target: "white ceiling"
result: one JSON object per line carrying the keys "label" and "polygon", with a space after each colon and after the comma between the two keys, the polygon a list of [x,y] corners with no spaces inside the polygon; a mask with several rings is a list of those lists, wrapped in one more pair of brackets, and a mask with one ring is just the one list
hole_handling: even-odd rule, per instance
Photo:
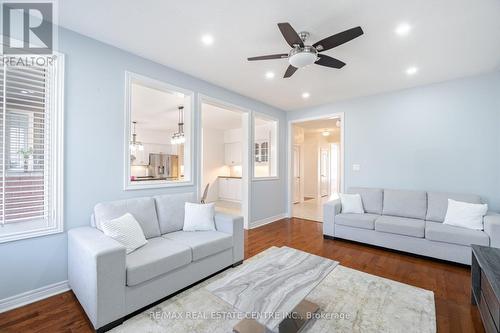
{"label": "white ceiling", "polygon": [[179,104],[185,106],[186,117],[189,117],[188,112],[190,112],[189,103],[189,97],[181,97],[175,94],[144,86],[133,82],[131,90],[132,97],[131,100],[131,121],[136,121],[137,129],[142,130],[146,129],[151,130],[164,130],[166,131],[177,130],[179,117],[178,108]]}
{"label": "white ceiling", "polygon": [[[466,76],[498,69],[500,64],[500,0],[426,0],[412,1],[390,0],[369,1],[357,0],[316,0],[312,1],[274,0],[235,1],[231,0],[189,1],[153,0],[149,1],[97,0],[65,0],[59,2],[60,23],[65,27],[179,70],[286,110],[291,110],[359,96],[406,88]],[[365,35],[325,53],[347,62],[346,66],[340,70],[314,65],[300,70],[290,79],[280,79],[288,65],[285,59],[247,63],[246,57],[288,52],[289,48],[275,25],[279,22],[290,22],[297,31],[306,30],[311,33],[311,43],[359,24],[365,31]],[[401,22],[408,22],[413,28],[407,37],[396,36],[394,29]],[[215,41],[209,48],[201,43],[201,35],[211,33]],[[410,66],[418,66],[419,72],[410,78],[403,72]],[[272,80],[264,79],[265,71],[275,71],[276,77]],[[306,100],[302,99],[301,93],[307,91],[312,96]]]}
{"label": "white ceiling", "polygon": [[242,113],[237,111],[233,111],[209,104],[204,103],[202,106],[202,126],[205,128],[209,128],[219,130],[225,130],[241,128],[242,126]]}
{"label": "white ceiling", "polygon": [[317,133],[325,131],[333,131],[339,129],[336,125],[338,118],[333,118],[331,119],[321,119],[295,123],[293,124],[295,125],[303,128],[305,133]]}

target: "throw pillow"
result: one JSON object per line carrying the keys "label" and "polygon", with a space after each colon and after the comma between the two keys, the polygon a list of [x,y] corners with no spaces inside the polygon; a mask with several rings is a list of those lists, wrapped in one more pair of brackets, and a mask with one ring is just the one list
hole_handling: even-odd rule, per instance
{"label": "throw pillow", "polygon": [[342,194],[341,192],[340,196],[341,204],[341,212],[344,213],[350,213],[363,214],[364,212],[362,201],[360,194]]}
{"label": "throw pillow", "polygon": [[475,204],[448,199],[448,206],[445,218],[443,223],[446,224],[470,229],[477,230],[483,230],[483,218],[486,214],[488,210],[488,204]]}
{"label": "throw pillow", "polygon": [[216,230],[215,225],[214,219],[215,213],[215,203],[201,204],[186,202],[185,205],[185,214],[183,230],[186,231],[207,231]]}
{"label": "throw pillow", "polygon": [[147,243],[144,233],[139,223],[131,213],[127,213],[122,216],[111,220],[103,221],[101,224],[101,229],[104,234],[114,239],[126,247],[126,253],[128,254],[139,248]]}

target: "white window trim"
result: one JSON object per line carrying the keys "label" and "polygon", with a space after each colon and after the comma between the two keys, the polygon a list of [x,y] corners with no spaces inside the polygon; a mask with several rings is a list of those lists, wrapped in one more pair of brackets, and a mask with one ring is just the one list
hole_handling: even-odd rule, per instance
{"label": "white window trim", "polygon": [[[194,186],[194,177],[196,167],[194,163],[195,123],[195,99],[193,91],[182,88],[142,75],[129,71],[125,71],[125,106],[124,110],[125,114],[124,135],[124,159],[123,188],[125,191],[132,190],[177,187]],[[184,157],[188,156],[190,164],[189,179],[181,181],[154,181],[154,183],[148,183],[142,182],[139,184],[130,182],[130,176],[131,170],[129,144],[132,133],[131,122],[131,92],[130,87],[133,80],[136,80],[161,90],[167,90],[179,92],[189,96],[191,101],[190,120],[188,124],[190,136],[185,139],[190,141],[186,148]]]}
{"label": "white window trim", "polygon": [[[251,135],[252,149],[253,147],[252,154],[251,173],[253,182],[266,181],[273,181],[280,180],[280,150],[279,146],[280,136],[280,122],[278,118],[261,112],[252,112],[252,131]],[[256,144],[255,135],[255,118],[260,116],[276,122],[277,126],[276,127],[276,176],[268,176],[256,177],[255,174],[255,142]]]}
{"label": "white window trim", "polygon": [[[5,235],[0,234],[0,243],[2,243],[59,233],[64,232],[64,135],[64,80],[65,58],[64,54],[54,51],[53,55],[57,57],[57,66],[55,67],[53,75],[55,79],[54,85],[55,95],[53,102],[54,111],[51,115],[52,127],[53,130],[50,132],[52,145],[50,163],[51,172],[54,176],[50,178],[51,183],[49,186],[53,189],[51,194],[53,223],[50,226],[38,228],[31,228],[28,230],[10,233]],[[21,225],[30,222],[19,222],[19,228],[22,229]],[[2,228],[7,226],[0,226]]]}

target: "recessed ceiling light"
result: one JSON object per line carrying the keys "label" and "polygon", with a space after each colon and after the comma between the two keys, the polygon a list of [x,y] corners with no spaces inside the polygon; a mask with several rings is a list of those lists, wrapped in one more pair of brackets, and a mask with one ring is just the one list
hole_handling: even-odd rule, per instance
{"label": "recessed ceiling light", "polygon": [[207,45],[212,45],[214,42],[214,38],[213,36],[209,34],[204,34],[206,35],[203,35],[201,39],[204,44]]}
{"label": "recessed ceiling light", "polygon": [[275,77],[275,73],[271,71],[269,71],[265,73],[265,77],[268,79],[273,79]]}
{"label": "recessed ceiling light", "polygon": [[406,74],[409,75],[413,75],[417,73],[418,72],[418,68],[414,66],[412,66],[406,69]]}
{"label": "recessed ceiling light", "polygon": [[302,98],[307,99],[310,97],[310,93],[306,92],[305,92],[303,93],[302,94]]}
{"label": "recessed ceiling light", "polygon": [[322,133],[322,135],[326,137],[330,135],[330,132],[328,130],[324,130]]}
{"label": "recessed ceiling light", "polygon": [[400,36],[404,36],[408,35],[412,27],[407,23],[400,23],[397,27],[396,26],[395,33]]}

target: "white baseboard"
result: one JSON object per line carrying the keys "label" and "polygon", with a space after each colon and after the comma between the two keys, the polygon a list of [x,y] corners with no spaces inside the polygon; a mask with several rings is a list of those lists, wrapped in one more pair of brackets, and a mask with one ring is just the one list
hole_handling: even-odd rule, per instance
{"label": "white baseboard", "polygon": [[0,313],[26,305],[49,297],[70,290],[70,288],[67,280],[49,285],[29,291],[19,294],[0,300]]}
{"label": "white baseboard", "polygon": [[250,229],[256,228],[273,222],[277,221],[281,219],[287,218],[287,213],[283,213],[274,216],[259,220],[251,222],[250,225]]}

